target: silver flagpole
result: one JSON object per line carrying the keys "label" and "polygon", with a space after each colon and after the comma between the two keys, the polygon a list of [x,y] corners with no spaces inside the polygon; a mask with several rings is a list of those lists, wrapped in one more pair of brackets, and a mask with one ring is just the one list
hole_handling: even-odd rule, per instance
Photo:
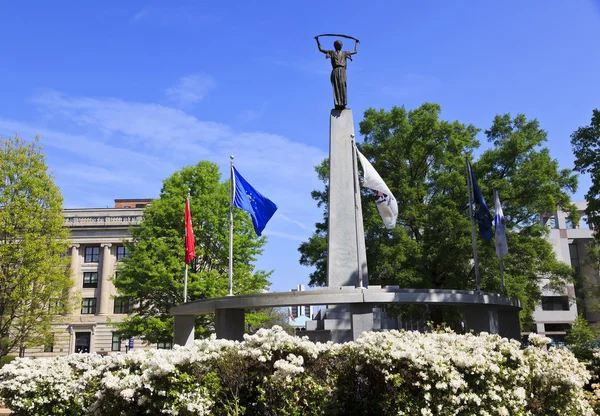
{"label": "silver flagpole", "polygon": [[[504,274],[503,257],[499,257],[499,265],[501,281],[502,291],[502,295],[505,296],[506,292],[505,281]],[[494,194],[495,200],[499,200],[499,196],[497,190],[494,190]],[[498,220],[497,213],[495,213],[496,217],[495,216],[496,226],[497,228],[497,222]]]}
{"label": "silver flagpole", "polygon": [[235,178],[233,170],[233,163],[234,157],[232,154],[230,157],[230,199],[229,222],[229,269],[228,278],[229,292],[228,296],[234,296],[232,291],[233,287],[232,277],[233,273],[233,202],[235,187]]}
{"label": "silver flagpole", "polygon": [[352,145],[352,152],[353,156],[352,158],[354,174],[354,191],[355,213],[355,232],[357,248],[358,270],[358,287],[364,287],[363,265],[366,265],[366,259],[361,258],[363,253],[362,246],[364,246],[364,229],[362,225],[362,209],[360,195],[360,187],[358,175],[357,156],[357,151],[354,138],[354,135],[351,135]]}
{"label": "silver flagpole", "polygon": [[[185,304],[187,301],[187,292],[188,270],[188,264],[187,261],[185,265],[184,278],[183,299]],[[186,201],[186,210],[190,210],[190,217],[191,215],[191,209],[189,209],[190,190],[188,187],[188,193]],[[185,229],[186,243],[187,241],[187,222],[185,225]],[[187,249],[187,243],[186,245],[186,251]]]}
{"label": "silver flagpole", "polygon": [[506,295],[506,291],[504,275],[503,259],[501,257],[499,260],[500,270],[500,272],[502,288],[502,296],[504,296]]}
{"label": "silver flagpole", "polygon": [[472,174],[468,158],[465,158],[466,162],[467,177],[468,181],[469,195],[469,212],[471,224],[472,232],[472,241],[474,257],[474,261],[476,280],[476,291],[480,292],[480,283],[479,264],[478,259],[477,244],[475,224],[473,213],[473,191]]}

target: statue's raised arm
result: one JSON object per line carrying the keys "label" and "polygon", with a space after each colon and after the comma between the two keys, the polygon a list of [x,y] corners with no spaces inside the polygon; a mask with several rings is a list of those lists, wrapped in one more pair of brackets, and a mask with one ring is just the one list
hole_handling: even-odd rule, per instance
{"label": "statue's raised arm", "polygon": [[319,51],[326,54],[328,52],[322,48],[319,40],[319,36],[315,36],[315,39],[317,43]]}
{"label": "statue's raised arm", "polygon": [[358,50],[358,44],[361,42],[357,39],[355,39],[355,46],[354,51],[348,51],[349,55],[352,55],[357,54]]}

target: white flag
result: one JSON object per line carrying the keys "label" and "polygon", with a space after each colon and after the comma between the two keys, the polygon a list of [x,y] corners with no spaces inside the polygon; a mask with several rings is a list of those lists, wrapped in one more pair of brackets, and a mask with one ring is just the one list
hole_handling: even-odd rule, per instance
{"label": "white flag", "polygon": [[499,198],[497,190],[495,192],[495,239],[496,253],[500,259],[508,254],[508,249],[506,235],[506,225]]}
{"label": "white flag", "polygon": [[397,202],[390,190],[368,160],[356,149],[358,156],[364,172],[363,187],[371,189],[375,192],[375,201],[386,228],[391,229],[395,227],[398,214],[398,207]]}

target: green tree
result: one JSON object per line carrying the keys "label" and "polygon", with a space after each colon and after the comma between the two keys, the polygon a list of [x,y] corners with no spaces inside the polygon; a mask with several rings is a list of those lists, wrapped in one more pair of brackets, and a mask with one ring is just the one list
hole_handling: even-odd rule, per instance
{"label": "green tree", "polygon": [[[363,137],[361,152],[369,159],[390,188],[399,203],[398,226],[392,231],[385,229],[367,190],[363,190],[363,210],[370,284],[394,284],[409,288],[471,289],[475,287],[466,177],[465,156],[472,160],[472,152],[480,146],[476,136],[479,131],[475,126],[440,120],[440,107],[435,104],[425,104],[411,112],[395,106],[391,111],[368,109],[360,123],[360,132]],[[510,254],[505,259],[505,275],[508,294],[519,298],[525,303],[522,318],[526,324],[539,300],[539,281],[545,276],[556,289],[571,278],[572,270],[566,265],[555,260],[551,246],[544,238],[547,230],[539,224],[540,213],[553,212],[557,206],[573,212],[567,192],[574,191],[577,179],[567,170],[560,171],[556,160],[551,159],[547,149],[541,147],[547,136],[536,120],[528,120],[521,114],[513,119],[509,114],[495,117],[492,128],[484,131],[491,145],[472,166],[489,206],[493,207],[492,191],[494,187],[500,191],[507,223]],[[315,233],[300,246],[301,263],[316,267],[310,278],[313,285],[325,285],[327,212],[325,208],[323,222],[317,224]],[[500,292],[500,279],[494,243],[478,239],[482,290]],[[428,312],[435,323],[452,320],[448,309],[432,308]],[[320,207],[327,207],[327,187],[323,190],[312,192]],[[316,167],[320,178],[327,182],[327,162]],[[423,310],[414,307],[406,309],[419,314]]]}
{"label": "green tree", "polygon": [[0,359],[16,349],[43,345],[52,332],[52,322],[58,319],[58,314],[66,313],[69,308],[69,290],[73,284],[64,254],[68,251],[68,232],[64,227],[64,219],[62,215],[62,197],[49,172],[38,139],[28,144],[18,137],[0,139],[0,170],[2,177],[0,184]]}
{"label": "green tree", "polygon": [[[596,109],[592,111],[591,125],[580,127],[572,133],[571,138],[572,149],[575,156],[574,171],[590,175],[591,185],[585,196],[587,204],[585,212],[589,226],[594,229],[594,240],[587,244],[586,249],[587,257],[585,262],[587,266],[592,266],[595,270],[599,270],[600,264],[600,236],[597,232],[600,226],[600,111]],[[600,286],[596,281],[595,276],[586,276],[583,272],[577,277],[581,280],[577,291],[578,305],[595,312],[600,311]]]}
{"label": "green tree", "polygon": [[[571,143],[574,155],[575,155],[574,170],[581,173],[586,173],[590,175],[592,184],[585,196],[587,203],[586,214],[588,218],[588,224],[595,229],[600,229],[600,111],[596,108],[593,112],[591,122],[589,126],[579,127],[571,136]],[[595,237],[598,238],[597,232]]]}
{"label": "green tree", "polygon": [[579,315],[573,323],[571,329],[565,338],[565,342],[577,358],[581,360],[591,360],[594,348],[594,347],[592,342],[596,339],[595,332],[590,326],[586,319]]}
{"label": "green tree", "polygon": [[276,325],[280,326],[289,334],[293,335],[295,331],[288,321],[288,312],[281,308],[265,308],[252,311],[252,313],[247,315],[245,325],[246,323],[246,332],[251,334],[256,333],[259,329],[264,328],[269,329]]}
{"label": "green tree", "polygon": [[[189,188],[191,194],[190,203],[196,246],[196,259],[190,264],[188,278],[188,299],[194,300],[225,296],[228,292],[229,182],[220,182],[221,177],[217,166],[211,162],[203,161],[196,165],[183,168],[164,181],[159,198],[144,210],[144,217],[139,227],[132,228],[132,241],[126,243],[129,254],[113,281],[120,295],[132,297],[136,300],[133,312],[122,323],[114,323],[122,337],[138,336],[150,343],[171,341],[173,336],[173,319],[169,313],[170,308],[183,302],[184,254],[184,229],[183,216],[186,196]],[[258,293],[267,286],[269,273],[254,269],[253,263],[261,252],[267,239],[255,235],[249,215],[238,209],[234,211],[233,270],[234,294]],[[200,315],[196,321],[196,336],[205,336],[214,330],[214,319],[213,315]]]}

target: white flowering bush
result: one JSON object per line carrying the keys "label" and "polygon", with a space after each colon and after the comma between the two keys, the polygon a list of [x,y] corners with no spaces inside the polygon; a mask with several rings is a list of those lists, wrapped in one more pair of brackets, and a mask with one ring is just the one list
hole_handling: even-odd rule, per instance
{"label": "white flowering bush", "polygon": [[596,412],[600,415],[600,349],[593,349],[592,352],[592,356],[590,360],[586,362],[587,367],[590,372],[591,376],[591,380],[586,389],[586,397]]}
{"label": "white flowering bush", "polygon": [[531,336],[532,346],[522,350],[519,343],[494,335],[458,335],[448,331],[428,334],[395,331],[364,333],[358,341],[344,344],[320,344],[286,334],[280,327],[245,336],[244,342],[211,339],[196,341],[195,345],[171,350],[137,351],[115,356],[76,355],[50,359],[20,359],[0,369],[0,396],[15,415],[299,415],[594,415],[585,397],[584,388],[591,376],[568,350],[542,349],[547,340],[537,336]]}

